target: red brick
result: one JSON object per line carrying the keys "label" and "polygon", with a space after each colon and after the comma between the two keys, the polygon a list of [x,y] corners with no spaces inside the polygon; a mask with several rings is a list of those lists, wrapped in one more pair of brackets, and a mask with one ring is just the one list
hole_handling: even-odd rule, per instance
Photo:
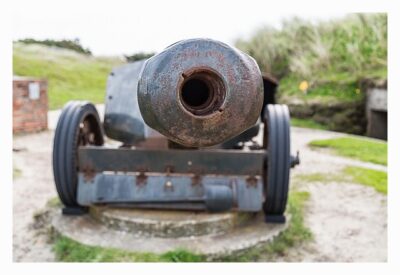
{"label": "red brick", "polygon": [[[48,110],[47,81],[43,80],[25,79],[15,78],[13,82],[13,133],[17,134],[20,133],[29,133],[41,131],[47,129],[47,114]],[[40,98],[37,100],[29,100],[29,83],[33,82],[37,82],[40,86]]]}

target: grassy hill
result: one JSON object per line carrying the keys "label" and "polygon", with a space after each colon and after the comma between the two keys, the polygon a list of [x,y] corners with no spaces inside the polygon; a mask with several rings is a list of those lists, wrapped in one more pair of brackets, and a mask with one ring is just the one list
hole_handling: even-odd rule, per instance
{"label": "grassy hill", "polygon": [[309,126],[356,134],[365,134],[367,122],[365,115],[365,90],[369,85],[384,87],[387,79],[387,14],[377,14],[353,14],[333,20],[313,23],[303,19],[293,18],[283,23],[282,28],[277,29],[269,26],[265,26],[257,30],[250,38],[237,40],[236,46],[254,57],[257,61],[262,71],[269,73],[277,77],[280,82],[278,94],[278,103],[289,104],[291,116],[298,119],[292,121],[292,125],[303,126]]}
{"label": "grassy hill", "polygon": [[29,45],[18,43],[13,43],[13,71],[14,75],[25,76],[30,76],[48,79],[48,84],[49,108],[54,109],[61,108],[67,101],[75,99],[84,99],[96,103],[104,102],[107,77],[112,68],[123,63],[122,58],[100,57],[95,57],[82,54],[69,50],[59,48],[33,44]]}
{"label": "grassy hill", "polygon": [[[360,83],[361,79],[387,79],[387,14],[352,14],[342,18],[324,22],[312,23],[302,19],[294,18],[283,23],[282,29],[278,29],[267,26],[259,29],[248,39],[240,39],[236,42],[236,46],[254,57],[263,71],[271,73],[280,79],[280,97],[284,102],[289,98],[306,101],[352,101],[362,99]],[[300,91],[299,84],[303,81],[307,81],[309,85],[307,94]]]}

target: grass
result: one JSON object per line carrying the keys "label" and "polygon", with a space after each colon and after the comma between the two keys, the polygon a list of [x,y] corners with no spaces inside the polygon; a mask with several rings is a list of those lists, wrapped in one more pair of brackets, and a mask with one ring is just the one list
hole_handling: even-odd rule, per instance
{"label": "grass", "polygon": [[253,262],[260,259],[268,261],[273,259],[278,256],[284,256],[290,248],[298,245],[312,239],[312,233],[304,224],[304,206],[310,195],[308,192],[291,191],[289,195],[288,208],[288,212],[291,218],[288,228],[279,235],[271,242],[263,246],[254,248],[246,251],[237,255],[232,255],[223,257],[218,261],[235,262]]}
{"label": "grass", "polygon": [[[203,255],[195,254],[189,251],[181,249],[168,252],[163,254],[145,253],[138,253],[126,251],[118,249],[84,245],[64,236],[56,236],[53,248],[55,252],[57,259],[64,262],[204,262],[208,259]],[[312,235],[309,229],[304,225],[303,214],[304,205],[309,197],[309,192],[291,192],[288,201],[288,212],[291,218],[288,228],[275,238],[272,242],[260,247],[254,248],[236,255],[231,255],[217,259],[214,261],[233,262],[248,262],[255,261],[259,259],[273,259],[273,257],[285,255],[290,248],[311,239]],[[57,199],[53,199],[47,203],[50,204],[57,203]]]}
{"label": "grass", "polygon": [[376,191],[381,193],[383,194],[387,194],[387,173],[382,171],[378,171],[370,169],[363,168],[351,166],[349,166],[344,169],[344,173],[352,177],[353,181],[363,185],[373,187]]}
{"label": "grass", "polygon": [[368,162],[384,165],[387,165],[387,143],[382,141],[377,141],[370,139],[351,137],[343,137],[341,138],[336,138],[321,140],[316,140],[309,143],[310,146],[316,148],[328,148],[332,149],[335,153],[339,155],[356,159],[363,161]]}
{"label": "grass", "polygon": [[351,182],[363,185],[372,187],[378,192],[387,195],[387,173],[382,171],[352,166],[347,166],[339,173],[318,173],[306,174],[297,176],[297,180],[304,182],[320,182],[324,183],[335,182]]}
{"label": "grass", "polygon": [[307,192],[293,192],[290,194],[288,206],[289,207],[288,211],[291,217],[289,228],[280,235],[270,244],[266,246],[266,251],[270,256],[274,256],[275,254],[282,255],[286,253],[289,248],[299,244],[312,238],[312,234],[310,230],[304,225],[304,205],[311,195]]}
{"label": "grass", "polygon": [[169,252],[159,255],[152,253],[137,253],[111,248],[104,248],[96,246],[90,246],[82,244],[64,236],[57,237],[54,245],[54,249],[57,259],[64,262],[201,262],[205,261],[204,256],[194,254],[184,250],[178,250]]}
{"label": "grass", "polygon": [[21,176],[22,175],[22,171],[21,170],[17,168],[13,168],[13,179],[15,179]]}
{"label": "grass", "polygon": [[324,125],[309,119],[292,118],[290,119],[291,123],[291,126],[306,128],[318,129],[323,130],[328,130],[328,126],[326,125]]}
{"label": "grass", "polygon": [[334,182],[344,182],[349,180],[349,178],[342,172],[343,173],[338,173],[332,174],[334,173],[323,173],[317,172],[319,173],[313,173],[303,174],[296,176],[295,180],[298,180],[302,182],[312,183],[313,182],[321,182],[325,183]]}
{"label": "grass", "polygon": [[49,108],[54,109],[61,108],[68,100],[80,99],[88,100],[95,103],[100,103],[104,102],[107,77],[113,67],[123,63],[119,58],[96,57],[80,54],[70,50],[48,47],[40,45],[28,45],[21,43],[13,43],[13,71],[14,75],[44,78],[48,79],[48,90]]}
{"label": "grass", "polygon": [[363,94],[361,94],[359,85],[357,80],[355,79],[343,81],[344,80],[338,81],[333,80],[325,81],[309,81],[309,88],[305,94],[299,90],[299,84],[305,79],[294,75],[283,78],[280,82],[279,90],[283,92],[279,94],[281,99],[289,97],[295,97],[300,99],[305,102],[310,101],[316,101],[326,103],[345,102],[349,102],[357,100],[361,100],[363,98]]}
{"label": "grass", "polygon": [[47,201],[46,206],[52,208],[61,208],[63,206],[61,201],[58,196],[52,198]]}

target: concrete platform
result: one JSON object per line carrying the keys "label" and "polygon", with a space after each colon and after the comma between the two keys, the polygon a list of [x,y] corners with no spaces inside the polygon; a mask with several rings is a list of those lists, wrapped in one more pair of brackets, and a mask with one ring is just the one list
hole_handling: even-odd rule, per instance
{"label": "concrete platform", "polygon": [[265,244],[270,241],[287,227],[289,220],[284,224],[265,224],[262,213],[256,214],[250,214],[231,212],[220,214],[213,214],[183,211],[136,210],[96,208],[91,210],[91,214],[80,216],[64,216],[58,211],[53,213],[52,222],[52,227],[58,233],[81,243],[88,245],[121,249],[134,252],[144,253],[149,252],[159,254],[178,249],[184,249],[193,253],[206,255],[210,259],[232,254]]}
{"label": "concrete platform", "polygon": [[161,210],[135,209],[123,209],[103,207],[90,207],[90,214],[93,218],[109,228],[130,233],[137,236],[146,237],[150,237],[173,238],[223,234],[236,228],[253,222],[256,214],[255,213],[233,212],[210,214],[204,212]]}

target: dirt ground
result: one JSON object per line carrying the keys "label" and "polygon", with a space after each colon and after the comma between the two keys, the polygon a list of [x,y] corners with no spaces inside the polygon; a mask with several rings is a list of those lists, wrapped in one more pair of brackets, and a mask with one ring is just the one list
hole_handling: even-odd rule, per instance
{"label": "dirt ground", "polygon": [[[334,262],[387,262],[387,196],[376,192],[373,188],[346,182],[320,183],[309,183],[294,181],[293,188],[310,192],[310,199],[306,205],[305,218],[305,223],[312,231],[315,240],[300,247],[290,250],[288,255],[277,259],[277,261]],[[387,167],[344,158],[330,154],[325,150],[311,150],[307,145],[311,140],[331,138],[344,135],[338,133],[301,128],[292,128],[292,151],[300,150],[301,165],[292,170],[291,176],[294,177],[299,174],[320,173],[333,173],[338,172],[347,165],[352,165],[384,171],[387,171]]]}
{"label": "dirt ground", "polygon": [[[378,262],[387,261],[387,197],[378,193],[372,188],[350,183],[297,183],[292,188],[309,191],[311,196],[306,208],[305,223],[312,231],[314,240],[300,247],[291,249],[288,254],[276,261],[301,261],[312,262],[316,261],[355,262],[369,261]],[[50,130],[43,133],[14,137],[14,146],[13,158],[14,168],[21,170],[20,175],[14,179],[13,188],[13,261],[24,262],[43,262],[54,261],[54,255],[44,235],[37,232],[33,226],[33,215],[38,211],[43,208],[48,200],[56,196],[56,192],[53,181],[51,161],[52,142],[54,132]],[[291,176],[319,172],[335,172],[347,165],[353,165],[386,171],[386,167],[339,157],[320,150],[312,150],[307,147],[307,143],[312,140],[335,137],[343,134],[323,131],[299,128],[292,128],[292,152],[300,150],[301,165],[292,170]]]}
{"label": "dirt ground", "polygon": [[27,262],[41,262],[54,261],[54,257],[49,244],[47,244],[45,236],[37,233],[33,226],[33,215],[38,211],[44,208],[48,200],[56,196],[56,192],[53,180],[51,160],[53,131],[47,131],[42,133],[15,137],[13,146],[14,150],[19,150],[13,152],[13,161],[14,169],[22,170],[14,180],[13,185],[13,260]]}

